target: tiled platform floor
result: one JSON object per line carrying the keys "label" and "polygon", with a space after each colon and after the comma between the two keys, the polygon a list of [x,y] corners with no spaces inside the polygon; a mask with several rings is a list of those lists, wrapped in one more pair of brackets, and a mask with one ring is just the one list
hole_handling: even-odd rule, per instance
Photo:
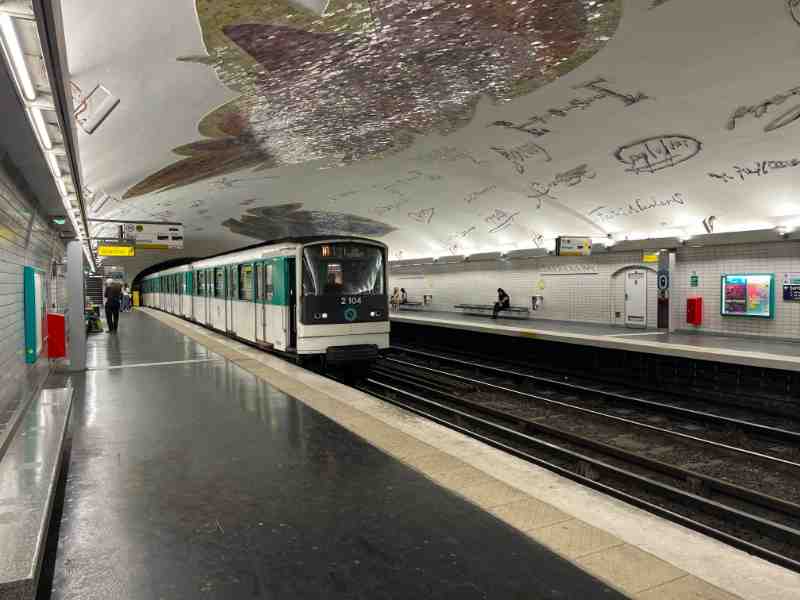
{"label": "tiled platform floor", "polygon": [[154,310],[146,313],[192,338],[308,405],[447,488],[483,508],[574,563],[606,581],[633,598],[648,600],[729,600],[742,597],[748,600],[783,600],[794,597],[800,587],[800,576],[581,486],[459,434],[381,402],[373,398],[196,325]]}
{"label": "tiled platform floor", "polygon": [[[117,335],[101,334],[90,338],[90,372],[72,378],[76,389],[72,428],[72,442],[51,594],[51,599],[320,598],[370,599],[463,598],[614,600],[625,596],[507,523],[514,518],[533,528],[569,521],[569,517],[533,501],[517,489],[469,469],[465,463],[318,392],[313,405],[294,398],[293,390],[270,382],[270,367],[214,338],[189,336],[143,313],[124,314]],[[392,454],[371,445],[360,432],[365,428],[380,436]],[[682,575],[666,568],[652,580],[653,585]],[[460,485],[471,491],[471,502],[451,490]],[[325,416],[320,409],[324,403],[338,418]],[[435,476],[451,481],[447,487],[436,483]]]}

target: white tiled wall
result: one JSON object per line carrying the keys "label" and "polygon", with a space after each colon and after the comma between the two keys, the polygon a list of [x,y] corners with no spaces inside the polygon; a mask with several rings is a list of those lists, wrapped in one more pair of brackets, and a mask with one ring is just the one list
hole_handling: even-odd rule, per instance
{"label": "white tiled wall", "polygon": [[[673,322],[680,328],[729,333],[741,335],[745,334],[786,338],[800,338],[800,302],[784,302],[782,298],[782,281],[784,272],[800,272],[800,242],[784,242],[694,248],[690,246],[678,249],[676,271],[672,277],[672,290],[671,307]],[[769,319],[746,317],[720,316],[721,275],[738,273],[775,273],[775,319]],[[703,323],[698,329],[686,324],[685,314],[687,297],[702,297],[704,302]],[[690,276],[694,271],[699,276],[699,285],[695,288],[690,287]]]}
{"label": "white tiled wall", "polygon": [[[558,257],[415,266],[395,266],[390,269],[390,288],[401,287],[406,289],[411,301],[421,301],[425,293],[434,296],[430,310],[454,311],[453,305],[462,303],[493,304],[496,300],[498,287],[504,288],[510,296],[512,305],[531,307],[531,296],[540,295],[544,297],[542,309],[530,312],[533,318],[599,323],[624,323],[624,268],[643,267],[641,252],[601,254],[586,258]],[[648,271],[647,325],[655,328],[657,321],[657,293],[655,272]],[[547,269],[555,265],[566,265],[571,268],[587,265],[596,267],[597,274],[546,274]]]}
{"label": "white tiled wall", "polygon": [[[543,258],[417,266],[393,266],[390,270],[390,287],[405,287],[411,300],[421,301],[424,294],[433,295],[432,310],[454,311],[453,305],[461,303],[492,304],[496,299],[496,289],[501,286],[511,295],[513,305],[530,306],[531,295],[544,295],[543,308],[530,314],[534,318],[599,323],[624,324],[624,276],[620,269],[642,266],[640,252],[612,253],[583,258],[547,257]],[[701,247],[684,246],[677,250],[676,267],[671,276],[671,319],[675,328],[735,334],[800,339],[800,302],[783,302],[781,286],[784,272],[800,272],[800,242],[780,242]],[[720,279],[722,275],[737,273],[775,273],[775,319],[720,316]],[[686,324],[686,299],[700,295],[704,300],[703,325],[697,329]],[[648,271],[647,325],[654,328],[657,323],[657,292],[655,272]],[[542,275],[553,265],[590,265],[596,267],[597,274],[565,275]],[[699,276],[699,287],[689,287],[692,272]]]}
{"label": "white tiled wall", "polygon": [[[53,258],[61,258],[64,253],[64,246],[55,233],[22,194],[0,165],[0,412],[12,396],[18,393],[21,386],[30,384],[30,369],[26,365],[24,357],[23,266],[36,266],[50,273]],[[53,300],[57,303],[63,302],[61,291],[56,290]]]}

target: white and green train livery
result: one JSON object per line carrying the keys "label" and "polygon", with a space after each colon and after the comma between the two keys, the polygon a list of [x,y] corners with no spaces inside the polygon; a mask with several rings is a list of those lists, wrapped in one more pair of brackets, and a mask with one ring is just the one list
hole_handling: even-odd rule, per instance
{"label": "white and green train livery", "polygon": [[389,324],[387,282],[387,246],[379,242],[355,237],[319,237],[286,239],[219,255],[150,274],[141,280],[142,304],[174,314],[255,345],[300,357],[322,355],[329,364],[370,361],[389,345]]}

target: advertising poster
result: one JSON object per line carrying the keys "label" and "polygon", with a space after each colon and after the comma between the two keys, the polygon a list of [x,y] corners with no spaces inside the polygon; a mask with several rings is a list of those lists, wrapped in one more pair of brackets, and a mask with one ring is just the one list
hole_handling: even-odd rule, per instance
{"label": "advertising poster", "polygon": [[769,318],[773,318],[774,308],[774,276],[770,274],[738,274],[736,275],[723,275],[722,280],[722,292],[721,311],[723,315],[734,316],[745,316]]}

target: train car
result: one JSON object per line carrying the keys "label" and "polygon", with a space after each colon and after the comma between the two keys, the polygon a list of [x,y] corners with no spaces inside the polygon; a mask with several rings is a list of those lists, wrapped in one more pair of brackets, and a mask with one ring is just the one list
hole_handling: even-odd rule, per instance
{"label": "train car", "polygon": [[331,365],[374,360],[389,343],[387,248],[385,244],[368,239],[352,237],[326,237],[322,238],[292,238],[226,253],[149,275],[142,280],[142,304],[183,317],[249,343],[302,358],[316,355]]}

